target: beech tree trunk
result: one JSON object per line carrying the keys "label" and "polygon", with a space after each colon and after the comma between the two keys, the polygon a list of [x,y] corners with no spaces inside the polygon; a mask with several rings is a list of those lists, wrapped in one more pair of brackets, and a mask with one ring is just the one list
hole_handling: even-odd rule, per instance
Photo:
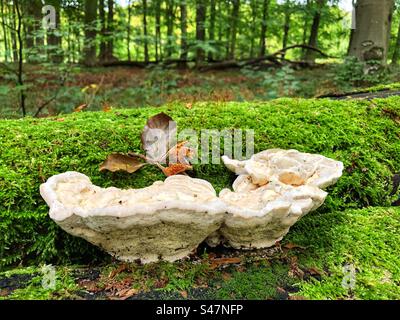
{"label": "beech tree trunk", "polygon": [[[196,0],[196,39],[198,43],[203,43],[205,40],[205,26],[206,12],[206,8],[204,0]],[[203,49],[202,48],[198,47],[196,51],[196,66],[199,67],[204,63],[205,57],[205,53]]]}
{"label": "beech tree trunk", "polygon": [[147,24],[147,0],[143,0],[143,27],[144,45],[144,59],[147,64],[149,61],[148,41]]}
{"label": "beech tree trunk", "polygon": [[181,15],[180,19],[181,23],[181,46],[180,59],[181,61],[179,65],[182,69],[186,67],[186,62],[188,55],[187,34],[187,9],[186,0],[181,0],[180,7],[180,15]]}
{"label": "beech tree trunk", "polygon": [[400,22],[399,25],[398,29],[396,42],[392,58],[392,65],[397,65],[399,63],[400,55]]}
{"label": "beech tree trunk", "polygon": [[260,45],[260,57],[265,56],[266,52],[266,38],[267,26],[268,10],[269,4],[269,0],[265,0],[263,1],[262,18],[261,26]]}
{"label": "beech tree trunk", "polygon": [[233,60],[235,56],[236,40],[237,32],[237,28],[239,20],[240,10],[240,0],[231,0],[233,1],[232,18],[231,16],[232,21],[231,36],[231,41],[229,53],[229,59]]}
{"label": "beech tree trunk", "polygon": [[[208,36],[210,42],[213,46],[215,43],[215,32],[216,12],[216,0],[210,0],[210,22]],[[210,52],[208,54],[208,61],[213,61],[213,54],[214,53]]]}
{"label": "beech tree trunk", "polygon": [[378,61],[386,65],[390,40],[390,34],[393,10],[394,10],[394,0],[358,0],[356,6],[356,29],[354,30],[349,49],[349,54],[364,62],[373,61]]}
{"label": "beech tree trunk", "polygon": [[85,34],[84,57],[84,64],[88,66],[93,66],[96,62],[96,45],[95,41],[96,35],[95,25],[97,14],[97,0],[85,0],[85,16],[84,18],[86,27],[85,30]]}
{"label": "beech tree trunk", "polygon": [[62,42],[62,38],[59,31],[61,28],[61,0],[52,0],[45,3],[54,6],[56,13],[56,29],[49,29],[47,35],[47,44],[51,47],[48,51],[49,56],[49,60],[55,63],[61,63],[63,60]]}
{"label": "beech tree trunk", "polygon": [[[326,2],[326,0],[317,0],[316,2],[316,6],[317,6],[314,13],[310,34],[308,42],[308,46],[312,47],[317,48],[318,44],[318,37],[321,20],[321,13],[322,9]],[[304,57],[304,60],[310,64],[316,63],[315,62],[316,56],[316,52],[312,50],[306,50]]]}

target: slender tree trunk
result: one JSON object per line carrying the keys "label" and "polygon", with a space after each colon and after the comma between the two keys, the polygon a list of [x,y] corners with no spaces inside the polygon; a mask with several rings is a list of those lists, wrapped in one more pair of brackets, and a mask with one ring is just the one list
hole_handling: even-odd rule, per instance
{"label": "slender tree trunk", "polygon": [[13,58],[13,62],[19,62],[18,53],[17,35],[15,31],[17,29],[17,25],[16,20],[18,19],[16,9],[16,4],[12,5],[11,20],[11,26],[13,30],[13,31],[10,32],[11,36],[12,50]]}
{"label": "slender tree trunk", "polygon": [[[285,9],[285,13],[284,30],[283,37],[282,48],[286,48],[287,47],[289,35],[290,27],[291,10],[289,6],[290,6],[289,0],[286,3]],[[286,52],[284,52],[283,55],[284,58],[285,56]]]}
{"label": "slender tree trunk", "polygon": [[[310,36],[308,41],[308,45],[316,48],[318,45],[318,37],[321,19],[321,12],[326,2],[326,0],[317,0],[316,4],[317,6],[313,18],[313,22],[311,27]],[[316,56],[316,52],[313,50],[306,50],[304,58],[304,60],[311,64],[315,63]]]}
{"label": "slender tree trunk", "polygon": [[393,10],[394,8],[394,0],[382,0],[378,1],[364,0],[358,0],[356,7],[356,26],[350,46],[349,54],[357,58],[362,61],[378,61],[386,65],[390,40],[390,34]]}
{"label": "slender tree trunk", "polygon": [[49,29],[47,32],[47,44],[50,48],[48,50],[48,54],[49,60],[55,63],[61,63],[63,60],[62,41],[62,37],[58,31],[61,27],[61,0],[50,0],[45,3],[53,6],[56,11],[56,29]]}
{"label": "slender tree trunk", "polygon": [[172,41],[173,36],[174,20],[174,0],[167,0],[166,14],[167,28],[167,40],[166,57],[169,58],[172,56],[173,46]]}
{"label": "slender tree trunk", "polygon": [[132,8],[132,0],[129,0],[128,3],[128,18],[127,35],[127,47],[128,61],[131,61],[131,51],[130,47],[131,39],[131,26]]}
{"label": "slender tree trunk", "polygon": [[260,45],[260,56],[265,56],[266,52],[266,42],[267,24],[268,14],[269,0],[265,0],[263,1],[262,18],[261,26]]}
{"label": "slender tree trunk", "polygon": [[[206,9],[205,0],[196,0],[196,40],[198,45],[204,43],[205,39],[205,29]],[[200,67],[204,63],[205,57],[205,53],[203,48],[199,47],[198,47],[196,51],[196,67]]]}
{"label": "slender tree trunk", "polygon": [[181,61],[179,65],[180,68],[186,68],[187,64],[186,61],[188,57],[188,53],[187,34],[187,9],[186,0],[181,0],[180,7],[180,11],[181,33],[181,46],[180,59]]}
{"label": "slender tree trunk", "polygon": [[97,14],[97,0],[85,0],[85,34],[84,57],[84,64],[88,66],[93,66],[96,62],[96,42],[95,44],[96,33],[95,26]]}
{"label": "slender tree trunk", "polygon": [[101,36],[100,43],[100,47],[99,60],[103,62],[107,60],[107,39],[106,41],[107,35],[107,27],[105,9],[105,0],[99,0],[98,4],[99,6],[99,17],[101,26],[101,30],[100,32]]}
{"label": "slender tree trunk", "polygon": [[108,36],[107,43],[107,52],[106,56],[108,61],[116,60],[113,54],[114,48],[114,38],[113,40],[114,34],[114,0],[108,0],[108,6],[107,27],[107,32]]}
{"label": "slender tree trunk", "polygon": [[251,58],[254,57],[255,38],[256,30],[256,26],[257,8],[257,0],[251,0],[250,4],[251,8],[251,13],[252,17],[251,22],[251,30],[250,49],[250,56]]}
{"label": "slender tree trunk", "polygon": [[398,29],[396,42],[392,58],[392,65],[398,65],[400,57],[400,22],[399,25]]}
{"label": "slender tree trunk", "polygon": [[155,57],[157,62],[160,60],[162,55],[161,50],[161,0],[155,0]]}
{"label": "slender tree trunk", "polygon": [[235,57],[236,42],[238,21],[239,23],[240,19],[240,0],[232,0],[233,2],[232,17],[231,38],[229,54],[229,59],[234,59]]}
{"label": "slender tree trunk", "polygon": [[149,61],[148,39],[147,24],[147,0],[142,0],[143,18],[143,34],[144,52],[144,59],[147,64]]}
{"label": "slender tree trunk", "polygon": [[4,0],[0,0],[1,12],[2,27],[3,33],[4,43],[4,47],[5,51],[4,52],[4,56],[5,62],[8,62],[8,50],[9,52],[8,45],[8,39],[6,23],[5,16],[5,7]]}
{"label": "slender tree trunk", "polygon": [[14,0],[14,4],[16,12],[16,16],[18,20],[16,34],[17,32],[18,44],[18,84],[20,92],[20,108],[22,112],[23,117],[27,116],[26,115],[26,98],[25,91],[23,88],[24,84],[23,79],[23,55],[24,45],[22,35],[22,18],[21,5],[19,0]]}
{"label": "slender tree trunk", "polygon": [[[306,1],[305,10],[304,20],[303,33],[303,38],[302,44],[307,45],[307,39],[309,24],[308,18],[309,16],[310,4],[310,0],[308,0]],[[306,50],[305,48],[302,48],[302,55],[304,58]]]}
{"label": "slender tree trunk", "polygon": [[[209,35],[209,40],[210,44],[214,46],[215,44],[215,32],[216,12],[216,0],[210,0],[210,16]],[[208,54],[208,61],[213,61],[213,54],[214,53],[210,52]]]}

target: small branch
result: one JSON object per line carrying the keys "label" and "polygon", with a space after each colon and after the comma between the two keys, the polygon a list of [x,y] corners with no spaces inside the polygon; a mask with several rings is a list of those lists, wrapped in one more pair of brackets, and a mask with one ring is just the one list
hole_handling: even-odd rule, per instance
{"label": "small branch", "polygon": [[65,84],[67,76],[65,74],[62,78],[61,83],[59,88],[56,92],[51,98],[46,101],[39,107],[34,115],[34,117],[38,117],[42,110],[52,102],[57,99],[59,94],[61,90],[61,88],[63,88]]}

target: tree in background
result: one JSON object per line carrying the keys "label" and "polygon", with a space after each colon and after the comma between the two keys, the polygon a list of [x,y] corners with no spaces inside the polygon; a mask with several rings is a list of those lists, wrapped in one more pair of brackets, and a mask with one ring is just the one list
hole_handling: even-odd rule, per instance
{"label": "tree in background", "polygon": [[378,61],[384,64],[386,63],[389,49],[391,24],[394,7],[394,0],[357,0],[356,7],[356,29],[354,30],[350,45],[349,54],[364,62],[373,61]]}
{"label": "tree in background", "polygon": [[85,34],[84,55],[84,59],[83,63],[88,66],[93,66],[96,62],[96,33],[97,35],[96,28],[97,10],[97,6],[98,0],[85,0],[85,14],[84,18],[85,26]]}

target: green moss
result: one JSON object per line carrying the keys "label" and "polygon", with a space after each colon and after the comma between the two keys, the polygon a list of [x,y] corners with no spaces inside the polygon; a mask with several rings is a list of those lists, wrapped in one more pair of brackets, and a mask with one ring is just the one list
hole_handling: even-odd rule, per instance
{"label": "green moss", "polygon": [[[368,208],[361,210],[349,210],[342,212],[322,214],[310,214],[293,227],[286,241],[290,241],[307,248],[298,255],[300,265],[307,268],[316,267],[320,270],[325,270],[321,281],[300,282],[301,289],[300,294],[312,299],[339,299],[344,298],[367,299],[400,299],[400,258],[399,254],[400,246],[400,208]],[[352,265],[355,269],[355,286],[353,290],[342,288],[342,281],[346,274],[345,265]]]}
{"label": "green moss", "polygon": [[362,92],[376,92],[390,90],[400,90],[400,84],[399,82],[395,82],[395,83],[386,84],[382,84],[375,86],[362,89],[356,89],[353,91]]}
{"label": "green moss", "polygon": [[[387,195],[386,184],[392,174],[400,169],[400,129],[394,118],[381,110],[386,108],[399,113],[400,98],[394,97],[384,100],[343,102],[323,100],[282,99],[267,103],[199,103],[188,109],[184,105],[174,104],[156,108],[79,113],[47,119],[0,120],[0,266],[18,263],[47,262],[87,262],[95,258],[102,259],[106,256],[84,241],[68,236],[47,217],[48,208],[39,195],[39,185],[52,175],[68,171],[79,171],[89,176],[95,184],[105,187],[111,186],[140,188],[149,185],[154,181],[165,178],[154,168],[147,168],[131,175],[120,173],[100,173],[97,168],[110,152],[140,151],[140,133],[147,119],[163,110],[177,121],[179,129],[255,129],[255,152],[270,148],[293,148],[304,152],[319,153],[343,161],[346,168],[344,175],[335,187],[329,190],[330,194],[321,211],[325,212],[350,208],[361,208],[368,205],[385,206],[391,202]],[[231,185],[235,176],[222,165],[195,165],[193,176],[209,180],[218,191]]]}

